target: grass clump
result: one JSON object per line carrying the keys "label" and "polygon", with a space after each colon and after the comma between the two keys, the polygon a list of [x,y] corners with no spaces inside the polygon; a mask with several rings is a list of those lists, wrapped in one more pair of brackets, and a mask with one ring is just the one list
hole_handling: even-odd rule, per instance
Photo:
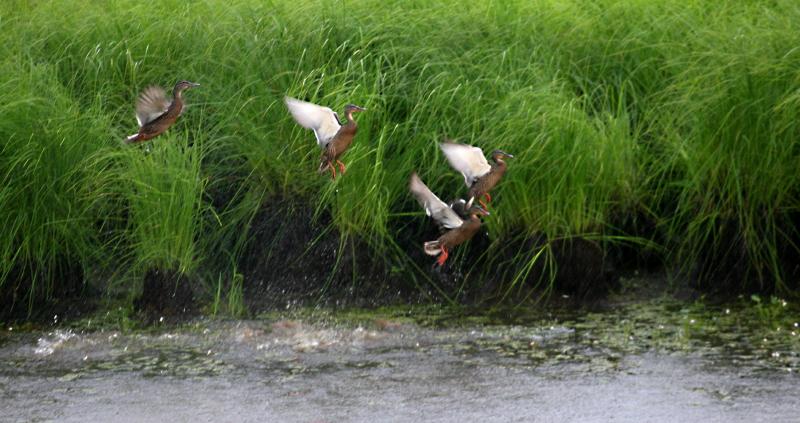
{"label": "grass clump", "polygon": [[83,183],[92,176],[85,168],[85,158],[105,140],[104,134],[110,127],[96,103],[82,108],[57,81],[55,69],[47,64],[36,64],[13,56],[4,58],[0,65],[0,84],[3,88],[0,103],[3,117],[0,121],[0,179],[0,218],[5,226],[0,233],[0,288],[18,292],[13,296],[29,307],[38,300],[80,288],[83,281],[83,270],[94,260],[99,245],[91,207],[91,200],[82,195]]}
{"label": "grass clump", "polygon": [[120,175],[120,188],[127,203],[129,231],[137,265],[143,268],[175,269],[185,274],[198,269],[202,255],[198,243],[198,237],[203,229],[202,212],[207,205],[203,202],[205,180],[200,173],[202,147],[198,145],[188,146],[186,140],[167,136],[163,143],[153,143],[150,152],[131,150],[132,154],[125,154],[125,166]]}

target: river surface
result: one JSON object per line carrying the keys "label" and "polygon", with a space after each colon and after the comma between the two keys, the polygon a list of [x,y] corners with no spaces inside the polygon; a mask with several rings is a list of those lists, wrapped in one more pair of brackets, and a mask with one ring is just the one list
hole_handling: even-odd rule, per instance
{"label": "river surface", "polygon": [[178,326],[120,330],[86,320],[37,331],[4,328],[0,337],[0,422],[120,422],[465,422],[800,422],[800,360],[797,322],[781,300],[723,307],[712,307],[659,301],[613,306],[601,311],[549,310],[502,312],[479,316],[439,309],[388,309],[368,312],[308,310],[266,315],[254,320],[199,320]]}

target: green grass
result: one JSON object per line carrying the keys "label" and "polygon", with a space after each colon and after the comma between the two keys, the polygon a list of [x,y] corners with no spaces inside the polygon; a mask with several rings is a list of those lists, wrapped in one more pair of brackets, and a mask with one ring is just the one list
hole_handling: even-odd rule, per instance
{"label": "green grass", "polygon": [[5,282],[11,274],[29,284],[29,302],[37,296],[47,297],[53,293],[53,281],[66,278],[61,272],[66,267],[80,269],[92,262],[99,246],[98,235],[93,225],[91,201],[83,195],[83,185],[92,175],[84,165],[85,159],[100,143],[110,126],[98,103],[87,104],[84,114],[64,87],[59,84],[53,67],[47,64],[22,63],[17,57],[6,57],[0,64],[0,84],[2,91],[0,102],[0,137],[3,141],[0,151],[0,217],[4,226],[0,234],[0,282]]}
{"label": "green grass", "polygon": [[[428,278],[398,245],[402,230],[420,231],[427,223],[407,191],[407,176],[414,170],[445,200],[466,194],[461,177],[448,167],[436,145],[445,135],[490,151],[498,147],[514,154],[507,177],[494,193],[496,210],[486,224],[492,240],[489,256],[509,238],[543,233],[549,240],[585,236],[604,243],[659,241],[664,261],[688,270],[707,256],[743,255],[746,267],[762,286],[785,291],[797,286],[780,270],[781,253],[797,248],[800,85],[800,7],[790,1],[759,2],[583,1],[440,2],[428,1],[233,1],[223,6],[211,1],[145,3],[122,0],[111,5],[19,0],[0,4],[0,109],[0,176],[0,216],[7,226],[0,236],[3,283],[13,269],[30,269],[50,292],[59,283],[58,275],[46,274],[61,261],[113,268],[119,280],[150,266],[172,267],[183,272],[234,276],[233,266],[245,243],[248,224],[262,203],[278,196],[302,198],[319,212],[328,211],[342,236],[366,239],[376,256],[389,257],[413,278]],[[364,106],[358,137],[345,158],[349,173],[333,183],[315,172],[319,153],[312,134],[294,123],[281,102],[285,94],[342,109],[347,102]],[[203,84],[186,95],[189,106],[175,127],[148,147],[124,147],[119,140],[136,130],[132,107],[137,93],[151,83],[169,86],[181,78]],[[519,272],[506,277],[511,288],[534,260],[547,260],[547,250],[519,253]],[[211,204],[217,192],[228,192],[226,204]],[[403,218],[420,225],[397,226]],[[623,224],[644,219],[654,225]]]}

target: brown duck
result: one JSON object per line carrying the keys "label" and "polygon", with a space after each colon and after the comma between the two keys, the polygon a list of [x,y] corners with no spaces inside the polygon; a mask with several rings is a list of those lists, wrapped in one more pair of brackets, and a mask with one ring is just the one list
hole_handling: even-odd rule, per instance
{"label": "brown duck", "polygon": [[490,154],[494,164],[489,164],[480,148],[448,141],[444,141],[440,146],[451,166],[462,174],[469,189],[468,198],[477,198],[482,207],[487,207],[482,198],[491,203],[491,197],[489,193],[502,178],[507,169],[507,165],[503,158],[513,158],[513,156],[501,150],[495,150]]}
{"label": "brown duck", "polygon": [[323,151],[318,171],[322,173],[330,169],[332,178],[336,178],[336,164],[338,164],[340,173],[344,174],[346,169],[344,164],[338,159],[350,146],[356,134],[358,128],[352,114],[367,110],[355,105],[349,104],[345,106],[344,110],[346,121],[345,125],[340,125],[339,116],[332,109],[286,96],[284,100],[290,112],[296,121],[303,127],[314,131],[318,144]]}
{"label": "brown duck", "polygon": [[151,86],[145,89],[140,95],[136,104],[136,115],[140,130],[135,134],[127,137],[125,143],[135,143],[149,140],[165,132],[177,119],[181,115],[184,104],[182,96],[182,91],[199,86],[199,84],[187,81],[179,81],[173,89],[173,98],[170,102],[166,97],[165,92],[161,87]]}
{"label": "brown duck", "polygon": [[[444,232],[437,240],[424,243],[424,252],[429,255],[439,255],[436,265],[442,266],[446,262],[450,250],[472,238],[480,228],[482,223],[479,216],[489,214],[486,210],[477,204],[473,205],[473,198],[468,202],[458,201],[449,206],[437,197],[420,179],[417,174],[413,173],[410,178],[409,189],[426,211],[427,215],[434,219]],[[458,215],[463,212],[464,218]]]}

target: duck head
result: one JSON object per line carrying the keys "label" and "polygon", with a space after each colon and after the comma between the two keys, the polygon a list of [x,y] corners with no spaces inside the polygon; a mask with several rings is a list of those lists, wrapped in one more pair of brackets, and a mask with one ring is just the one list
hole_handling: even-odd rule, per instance
{"label": "duck head", "polygon": [[345,115],[350,122],[353,118],[353,113],[362,112],[362,111],[366,111],[366,109],[359,106],[357,106],[353,104],[347,104],[344,109]]}
{"label": "duck head", "polygon": [[491,157],[493,161],[498,162],[502,161],[505,158],[514,158],[514,156],[501,150],[497,149],[498,150],[494,150],[491,154]]}
{"label": "duck head", "polygon": [[185,80],[183,80],[178,82],[175,86],[173,90],[173,93],[179,93],[185,90],[193,88],[200,86],[200,84],[192,82]]}
{"label": "duck head", "polygon": [[467,210],[467,214],[472,217],[473,216],[489,216],[490,213],[480,205],[474,202],[474,196],[465,204]]}
{"label": "duck head", "polygon": [[344,109],[346,115],[347,114],[359,112],[366,111],[366,109],[356,105],[352,104],[347,104]]}
{"label": "duck head", "polygon": [[488,211],[481,206],[477,204],[474,204],[469,210],[470,215],[473,216],[489,216],[490,214]]}

